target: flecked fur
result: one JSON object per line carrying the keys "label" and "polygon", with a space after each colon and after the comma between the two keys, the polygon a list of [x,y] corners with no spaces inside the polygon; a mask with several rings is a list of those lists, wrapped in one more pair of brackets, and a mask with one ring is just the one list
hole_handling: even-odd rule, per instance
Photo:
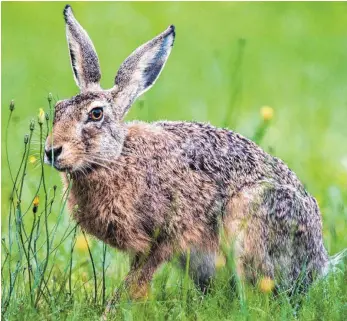
{"label": "flecked fur", "polygon": [[[321,215],[316,201],[306,190],[295,174],[279,159],[268,154],[250,140],[232,131],[194,122],[124,122],[123,117],[133,101],[153,84],[159,75],[169,55],[174,39],[174,27],[169,27],[166,31],[134,52],[121,67],[116,78],[116,86],[109,90],[103,90],[86,86],[80,95],[57,103],[53,131],[54,147],[62,145],[62,153],[53,165],[59,170],[70,172],[73,182],[69,200],[70,209],[81,228],[111,246],[133,255],[132,266],[126,281],[126,285],[134,298],[145,295],[148,284],[157,268],[177,253],[181,253],[184,266],[186,252],[191,251],[191,273],[195,281],[203,288],[215,272],[214,260],[222,242],[221,231],[225,234],[237,261],[237,270],[241,277],[255,283],[259,276],[272,277],[280,288],[291,289],[299,281],[304,287],[311,283],[315,277],[321,275],[328,264],[328,256],[323,244]],[[88,114],[93,108],[102,106],[104,114],[101,122],[88,122]],[[85,84],[94,83],[85,72],[76,76]],[[53,148],[50,136],[46,143],[46,150]],[[83,49],[78,59],[84,61]],[[62,178],[67,185],[65,172]],[[87,46],[87,57],[91,46]]]}

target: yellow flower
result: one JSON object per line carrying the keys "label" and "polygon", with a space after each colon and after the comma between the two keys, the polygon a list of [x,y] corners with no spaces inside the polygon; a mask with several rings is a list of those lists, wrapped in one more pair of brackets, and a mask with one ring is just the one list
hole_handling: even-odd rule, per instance
{"label": "yellow flower", "polygon": [[41,107],[39,110],[38,118],[38,122],[39,124],[43,124],[45,119],[45,113],[43,109]]}
{"label": "yellow flower", "polygon": [[29,161],[32,165],[33,164],[37,161],[37,158],[34,156],[33,155],[29,156]]}
{"label": "yellow flower", "polygon": [[273,108],[272,108],[268,106],[263,106],[262,108],[261,106],[260,113],[264,121],[268,121],[272,119],[274,115],[274,111]]}
{"label": "yellow flower", "polygon": [[88,250],[88,244],[84,236],[82,235],[78,235],[80,236],[77,236],[75,245],[77,249],[77,250],[84,251]]}
{"label": "yellow flower", "polygon": [[39,198],[40,197],[36,196],[33,201],[33,205],[34,207],[38,207],[39,203]]}
{"label": "yellow flower", "polygon": [[259,285],[260,290],[264,293],[268,293],[273,291],[275,283],[274,282],[271,278],[267,277],[265,277],[261,279]]}

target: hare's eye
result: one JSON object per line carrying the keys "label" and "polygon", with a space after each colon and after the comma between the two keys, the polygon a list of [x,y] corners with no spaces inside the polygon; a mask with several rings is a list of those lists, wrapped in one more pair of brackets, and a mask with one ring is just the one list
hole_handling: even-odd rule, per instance
{"label": "hare's eye", "polygon": [[89,120],[94,121],[98,121],[102,119],[103,115],[103,109],[100,107],[99,107],[92,109],[89,113]]}

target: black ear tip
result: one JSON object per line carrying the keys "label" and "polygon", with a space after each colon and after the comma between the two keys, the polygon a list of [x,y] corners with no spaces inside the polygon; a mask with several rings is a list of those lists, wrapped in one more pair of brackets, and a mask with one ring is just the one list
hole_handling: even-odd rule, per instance
{"label": "black ear tip", "polygon": [[170,25],[169,28],[169,34],[171,34],[173,38],[171,46],[173,46],[176,35],[175,27],[174,25]]}
{"label": "black ear tip", "polygon": [[175,37],[175,27],[174,25],[170,25],[164,32],[163,35],[164,33],[164,37],[170,36],[171,35],[174,39]]}
{"label": "black ear tip", "polygon": [[70,9],[72,12],[72,9],[70,5],[68,4],[67,4],[64,9],[63,13],[64,15],[65,20],[66,22],[69,11]]}
{"label": "black ear tip", "polygon": [[175,38],[176,33],[175,32],[175,26],[174,25],[170,25],[168,29],[169,29],[169,34],[172,34]]}

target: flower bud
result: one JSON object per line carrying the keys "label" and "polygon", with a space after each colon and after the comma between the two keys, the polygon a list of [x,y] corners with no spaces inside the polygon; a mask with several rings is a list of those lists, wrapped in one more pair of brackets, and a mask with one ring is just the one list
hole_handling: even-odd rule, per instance
{"label": "flower bud", "polygon": [[36,195],[33,201],[33,205],[35,206],[38,206],[39,204],[39,197],[37,196]]}
{"label": "flower bud", "polygon": [[13,111],[15,107],[14,100],[11,100],[9,108],[11,112]]}
{"label": "flower bud", "polygon": [[30,122],[30,127],[29,127],[31,131],[33,131],[35,127],[35,121],[32,119]]}
{"label": "flower bud", "polygon": [[43,109],[41,107],[39,110],[38,118],[38,122],[41,126],[42,125],[45,119],[45,113]]}
{"label": "flower bud", "polygon": [[33,204],[33,213],[36,214],[38,209],[39,203],[39,198],[37,195],[34,199]]}

